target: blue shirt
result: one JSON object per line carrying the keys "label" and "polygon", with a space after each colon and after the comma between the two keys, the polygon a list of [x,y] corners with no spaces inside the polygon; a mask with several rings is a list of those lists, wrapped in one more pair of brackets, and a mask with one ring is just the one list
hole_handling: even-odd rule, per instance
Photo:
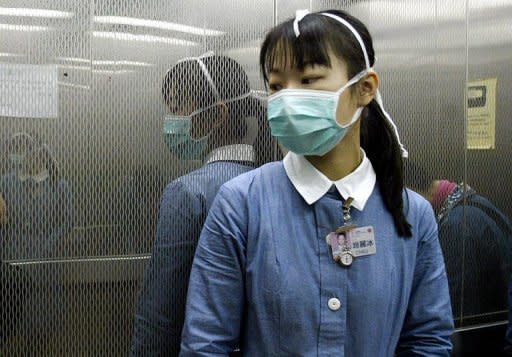
{"label": "blue shirt", "polygon": [[0,241],[1,245],[0,254],[1,260],[36,259],[55,258],[57,253],[56,249],[61,241],[71,230],[74,222],[73,195],[70,187],[66,180],[49,178],[40,183],[36,183],[31,180],[21,181],[14,172],[0,177],[0,190],[7,205],[7,222],[4,226],[0,226]]}
{"label": "blue shirt", "polygon": [[[5,200],[7,209],[7,223],[0,227],[0,262],[7,260],[39,259],[57,258],[59,253],[58,249],[67,235],[71,232],[74,222],[73,196],[71,188],[66,180],[49,178],[37,184],[30,179],[23,181],[19,179],[17,174],[11,173],[0,177],[0,192]],[[9,318],[13,319],[12,323],[18,325],[18,331],[23,331],[30,336],[40,334],[51,326],[53,330],[58,331],[63,325],[63,318],[65,311],[62,287],[56,279],[49,279],[46,269],[40,269],[28,275],[21,271],[17,271],[3,262],[0,271],[0,286],[5,282],[7,294],[2,296],[4,306],[16,306],[12,310]],[[31,289],[25,290],[28,282]],[[5,278],[1,275],[6,274]]]}
{"label": "blue shirt", "polygon": [[146,270],[135,316],[131,355],[164,356],[177,356],[179,352],[180,340],[183,323],[188,280],[195,250],[202,226],[216,194],[222,184],[235,177],[254,168],[240,163],[221,161],[209,163],[197,170],[175,180],[166,187],[161,202],[156,237],[150,262]]}
{"label": "blue shirt", "polygon": [[[395,355],[450,356],[453,325],[446,274],[438,239],[436,221],[430,204],[412,191],[407,191],[407,220],[412,226],[413,237],[399,238],[390,214],[385,208],[377,183],[363,210],[352,209],[352,220],[359,226],[374,226],[377,254],[355,258],[351,267],[344,267],[334,262],[325,240],[326,235],[342,224],[342,199],[337,191],[330,191],[310,206],[297,191],[287,176],[282,163],[272,163],[238,177],[222,187],[211,209],[200,237],[191,273],[181,351],[182,356],[227,355],[239,345],[244,356],[276,356],[289,355],[312,356],[391,356]],[[341,307],[335,311],[327,303],[334,298],[341,302]]]}

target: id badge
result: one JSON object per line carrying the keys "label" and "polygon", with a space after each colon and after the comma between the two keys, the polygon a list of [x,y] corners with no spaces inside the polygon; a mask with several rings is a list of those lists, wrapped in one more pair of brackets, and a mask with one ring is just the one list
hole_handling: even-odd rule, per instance
{"label": "id badge", "polygon": [[376,244],[375,239],[374,230],[372,226],[366,226],[364,227],[359,227],[349,231],[347,234],[349,235],[351,244],[351,251],[354,257],[376,254]]}
{"label": "id badge", "polygon": [[329,233],[326,237],[327,244],[331,246],[331,249],[333,260],[345,266],[350,266],[352,263],[354,258],[361,256],[376,254],[376,245],[375,241],[374,230],[372,226],[367,226],[363,227],[358,227],[347,230],[343,230],[339,229],[335,232]]}

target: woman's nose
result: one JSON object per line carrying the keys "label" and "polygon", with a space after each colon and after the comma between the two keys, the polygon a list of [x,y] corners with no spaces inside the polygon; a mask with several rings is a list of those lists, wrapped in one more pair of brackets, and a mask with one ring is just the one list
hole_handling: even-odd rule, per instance
{"label": "woman's nose", "polygon": [[300,80],[290,80],[283,84],[283,89],[299,89],[302,87],[301,84]]}

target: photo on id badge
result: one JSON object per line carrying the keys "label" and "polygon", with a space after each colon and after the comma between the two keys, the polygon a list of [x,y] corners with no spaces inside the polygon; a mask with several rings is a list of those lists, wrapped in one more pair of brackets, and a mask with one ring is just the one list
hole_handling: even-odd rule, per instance
{"label": "photo on id badge", "polygon": [[350,240],[347,234],[343,233],[332,232],[327,235],[328,244],[331,246],[333,259],[338,262],[340,262],[343,252],[350,251],[351,247]]}
{"label": "photo on id badge", "polygon": [[376,245],[373,227],[369,226],[365,226],[344,231],[330,232],[326,238],[327,242],[331,247],[333,260],[346,266],[350,266],[354,258],[362,256],[366,256],[376,254]]}

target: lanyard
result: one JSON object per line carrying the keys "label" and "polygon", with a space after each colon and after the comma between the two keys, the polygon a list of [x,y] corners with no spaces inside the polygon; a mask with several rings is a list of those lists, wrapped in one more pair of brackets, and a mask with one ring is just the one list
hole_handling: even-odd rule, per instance
{"label": "lanyard", "polygon": [[357,227],[356,225],[352,223],[352,218],[350,213],[351,205],[354,200],[352,197],[348,197],[345,201],[342,206],[342,211],[343,225],[338,228],[337,227],[336,233],[339,233],[338,234],[347,232]]}
{"label": "lanyard", "polygon": [[[343,225],[338,228],[334,234],[336,238],[341,245],[339,251],[333,252],[334,260],[344,266],[350,266],[352,263],[354,258],[350,248],[351,244],[350,237],[350,231],[357,227],[357,226],[352,223],[352,218],[350,212],[351,205],[354,199],[352,197],[348,197],[345,201],[342,206],[342,211]],[[342,238],[342,242],[339,241],[340,236]]]}
{"label": "lanyard", "polygon": [[349,225],[352,219],[350,213],[350,211],[351,205],[354,199],[352,197],[348,197],[348,198],[343,204],[342,209],[343,213],[343,217],[344,225]]}

